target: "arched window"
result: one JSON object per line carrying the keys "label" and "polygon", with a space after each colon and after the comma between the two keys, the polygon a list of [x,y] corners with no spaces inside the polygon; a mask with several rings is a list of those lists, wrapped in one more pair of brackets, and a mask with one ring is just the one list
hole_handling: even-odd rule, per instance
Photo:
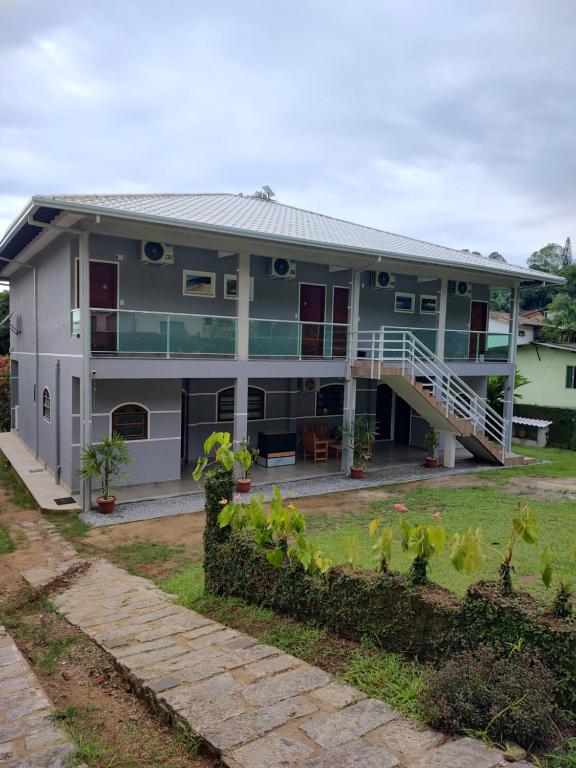
{"label": "arched window", "polygon": [[317,392],[316,403],[316,415],[321,416],[338,416],[343,414],[344,398],[344,384],[330,384],[321,387]]}
{"label": "arched window", "polygon": [[126,404],[119,407],[112,412],[112,433],[116,433],[121,436],[124,440],[140,440],[147,439],[148,435],[148,410],[139,404]]}
{"label": "arched window", "polygon": [[43,417],[46,421],[51,422],[51,399],[49,390],[45,387],[43,390],[42,399],[42,411]]}
{"label": "arched window", "polygon": [[[217,418],[218,422],[232,422],[234,419],[234,410],[235,388],[232,387],[219,391],[217,402]],[[264,390],[257,387],[248,387],[248,420],[261,420],[265,418],[264,395]]]}

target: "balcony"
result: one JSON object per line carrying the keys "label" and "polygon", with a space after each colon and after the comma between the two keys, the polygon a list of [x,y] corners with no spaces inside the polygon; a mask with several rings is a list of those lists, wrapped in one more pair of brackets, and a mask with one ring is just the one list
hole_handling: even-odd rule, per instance
{"label": "balcony", "polygon": [[[237,355],[237,318],[228,316],[198,315],[144,311],[91,309],[91,348],[93,356],[123,357],[235,359]],[[328,360],[342,360],[348,357],[349,330],[346,324],[305,322],[299,321],[249,318],[249,359]],[[510,335],[466,330],[446,330],[444,359],[448,362],[509,362]],[[378,331],[385,331],[389,344],[393,347],[395,338],[400,345],[404,332],[409,331],[434,354],[438,350],[438,329],[391,326],[382,326]],[[76,309],[71,312],[71,333],[80,336],[80,310]],[[366,351],[359,346],[357,357],[366,357]],[[394,351],[391,347],[386,353],[390,358],[394,358]]]}

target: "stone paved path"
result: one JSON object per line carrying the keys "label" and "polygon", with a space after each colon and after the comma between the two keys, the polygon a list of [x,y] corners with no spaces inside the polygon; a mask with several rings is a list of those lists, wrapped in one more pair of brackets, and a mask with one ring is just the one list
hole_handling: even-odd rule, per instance
{"label": "stone paved path", "polygon": [[4,628],[0,625],[0,765],[4,768],[59,768],[68,765],[73,746],[64,732],[55,726],[50,716],[53,708],[28,664]]}
{"label": "stone paved path", "polygon": [[[452,740],[399,714],[382,701],[369,698],[356,689],[333,680],[326,672],[174,603],[172,598],[144,578],[132,576],[106,561],[98,560],[52,600],[60,612],[72,623],[103,647],[114,659],[136,691],[183,726],[202,737],[228,768],[284,768],[302,766],[309,768],[491,768],[506,764],[500,752],[466,737]],[[528,763],[517,763],[515,768],[528,768]],[[34,527],[42,529],[45,524],[41,521]]]}

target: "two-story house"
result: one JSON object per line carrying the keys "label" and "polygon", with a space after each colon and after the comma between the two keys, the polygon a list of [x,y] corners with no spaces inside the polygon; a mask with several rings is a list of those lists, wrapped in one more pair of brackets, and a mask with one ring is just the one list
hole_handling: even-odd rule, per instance
{"label": "two-story house", "polygon": [[[489,409],[484,399],[488,374],[503,374],[513,381],[517,316],[521,286],[561,281],[553,276],[257,198],[228,194],[136,194],[34,197],[0,242],[1,276],[10,280],[13,430],[66,488],[77,491],[80,449],[115,430],[127,439],[132,457],[129,484],[174,481],[188,475],[206,437],[215,429],[231,431],[236,441],[249,436],[256,445],[260,434],[298,436],[303,426],[324,423],[329,431],[360,412],[376,423],[380,444],[420,445],[430,425],[442,432],[444,464],[454,464],[456,440],[482,459],[504,465],[510,458],[511,397],[502,416]],[[507,333],[488,333],[490,287],[510,289],[513,309]],[[331,458],[334,469],[345,471],[351,463],[348,450]],[[79,488],[85,508],[89,503],[89,488]],[[270,471],[280,480],[283,466]]]}

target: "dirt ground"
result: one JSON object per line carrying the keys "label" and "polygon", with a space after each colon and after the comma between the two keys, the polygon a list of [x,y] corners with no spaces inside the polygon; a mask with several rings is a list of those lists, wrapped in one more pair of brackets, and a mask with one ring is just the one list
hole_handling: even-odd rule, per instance
{"label": "dirt ground", "polygon": [[0,623],[4,624],[38,676],[62,723],[69,728],[80,748],[78,758],[97,768],[155,768],[159,766],[170,768],[213,768],[214,760],[194,754],[195,745],[190,739],[173,731],[135,697],[112,665],[106,653],[52,610],[46,601],[31,602],[29,589],[18,572],[37,563],[37,548],[42,546],[41,542],[28,542],[15,534],[17,521],[39,519],[38,511],[16,509],[0,488],[0,522],[10,533],[17,546],[14,552],[0,556]]}

